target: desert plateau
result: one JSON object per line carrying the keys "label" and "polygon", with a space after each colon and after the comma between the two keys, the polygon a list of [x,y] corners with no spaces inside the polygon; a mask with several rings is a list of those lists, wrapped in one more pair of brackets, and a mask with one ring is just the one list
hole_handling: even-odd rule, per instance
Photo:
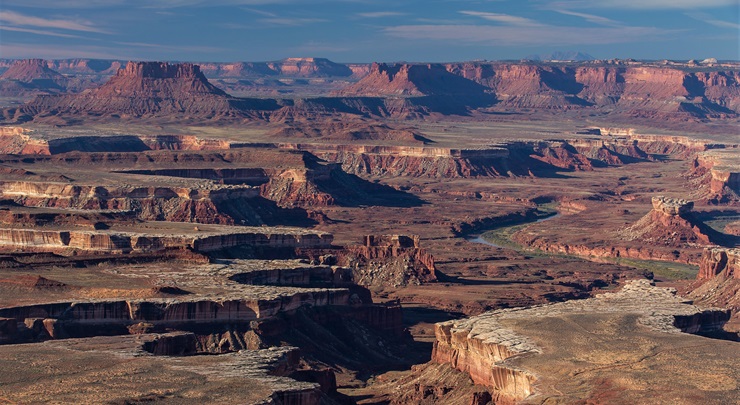
{"label": "desert plateau", "polygon": [[[204,57],[131,58],[87,56],[69,58],[22,53],[6,40],[0,42],[0,372],[0,404],[262,404],[287,405],[740,404],[740,59],[591,58],[581,54],[494,60],[366,62],[343,63],[320,57],[291,57],[264,62],[211,62]],[[63,21],[34,8],[44,1],[21,4],[0,5],[3,35],[40,35],[45,37],[114,36],[113,28],[100,28],[93,19]],[[234,2],[264,23],[292,29],[322,21],[311,13],[291,19],[261,2]],[[528,32],[554,27],[507,14],[460,11],[454,18],[480,18]],[[557,13],[620,29],[616,21],[574,11]],[[164,22],[193,5],[180,4],[152,9]],[[406,11],[354,13],[352,19],[402,18]],[[233,4],[194,4],[195,10],[236,9]],[[180,49],[132,42],[131,47],[164,52]],[[409,28],[395,27],[384,32],[409,41]],[[111,5],[69,5],[69,10],[108,10]],[[46,17],[18,17],[32,9]],[[256,36],[260,30],[232,26]],[[430,60],[449,60],[442,52]]]}

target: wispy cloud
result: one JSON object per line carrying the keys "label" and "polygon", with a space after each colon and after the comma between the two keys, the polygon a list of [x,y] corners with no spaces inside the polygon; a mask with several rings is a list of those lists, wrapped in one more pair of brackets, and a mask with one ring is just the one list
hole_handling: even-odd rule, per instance
{"label": "wispy cloud", "polygon": [[8,43],[4,42],[2,45],[2,53],[4,58],[37,58],[54,59],[77,58],[114,59],[135,59],[128,55],[114,53],[107,47],[100,47],[76,46],[70,47],[43,45],[20,43]]}
{"label": "wispy cloud", "polygon": [[302,45],[294,48],[293,47],[292,52],[301,53],[312,54],[319,53],[340,53],[349,51],[353,49],[352,47],[328,43],[312,41],[310,41]]}
{"label": "wispy cloud", "polygon": [[579,17],[584,19],[589,22],[596,24],[608,26],[621,26],[622,24],[614,20],[600,16],[591,14],[577,12],[566,10],[560,9],[556,9],[552,11],[554,11],[561,14]]}
{"label": "wispy cloud", "polygon": [[723,20],[717,19],[705,13],[697,12],[691,13],[685,13],[685,15],[695,19],[717,27],[734,29],[736,30],[740,29],[740,25],[736,22],[731,22]]}
{"label": "wispy cloud", "polygon": [[261,19],[258,21],[268,24],[272,25],[289,26],[300,26],[310,24],[323,22],[327,22],[328,20],[316,18],[302,18],[280,17],[270,18]]}
{"label": "wispy cloud", "polygon": [[122,41],[120,42],[115,42],[115,44],[134,47],[139,48],[143,48],[164,49],[170,51],[174,50],[178,51],[183,50],[181,51],[204,52],[204,53],[225,51],[226,49],[218,47],[203,46],[181,45],[183,46],[175,45],[168,45],[152,43],[136,42],[126,42]]}
{"label": "wispy cloud", "polygon": [[268,17],[277,17],[279,16],[275,13],[270,12],[253,8],[251,8],[243,7],[242,9],[249,12]]}
{"label": "wispy cloud", "polygon": [[366,12],[356,13],[356,16],[364,18],[379,18],[388,17],[401,16],[406,15],[406,13],[390,11],[380,11],[378,12]]}
{"label": "wispy cloud", "polygon": [[58,29],[81,32],[104,33],[109,33],[100,28],[94,26],[91,22],[82,20],[48,19],[26,15],[11,11],[0,11],[0,21],[12,26],[27,26],[51,29]]}
{"label": "wispy cloud", "polygon": [[597,1],[591,0],[562,0],[551,3],[552,7],[558,9],[583,8],[587,8],[591,9],[596,8],[635,9],[689,9],[712,8],[734,6],[738,4],[736,0],[601,0]]}
{"label": "wispy cloud", "polygon": [[82,38],[78,35],[74,35],[70,34],[59,33],[51,31],[17,27],[6,26],[4,25],[0,25],[0,30],[12,31],[19,32],[30,33],[40,35],[68,38]]}
{"label": "wispy cloud", "polygon": [[591,44],[598,45],[644,41],[646,37],[658,40],[678,31],[667,30],[651,27],[601,27],[597,28],[558,26],[506,26],[462,25],[403,25],[385,28],[384,32],[388,35],[400,38],[419,40],[432,40],[474,44],[484,43],[503,46],[568,45],[584,45]]}
{"label": "wispy cloud", "polygon": [[540,26],[541,24],[537,21],[522,17],[505,14],[487,12],[471,11],[460,11],[459,13],[461,14],[478,17],[491,21],[493,21],[511,25],[522,26]]}

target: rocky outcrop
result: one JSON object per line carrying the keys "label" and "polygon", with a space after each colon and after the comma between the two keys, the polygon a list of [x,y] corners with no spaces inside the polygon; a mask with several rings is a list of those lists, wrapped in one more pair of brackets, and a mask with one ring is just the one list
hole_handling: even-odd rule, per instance
{"label": "rocky outcrop", "polygon": [[730,332],[735,333],[736,338],[740,332],[740,249],[706,248],[702,256],[699,271],[695,282],[687,288],[688,297],[703,305],[713,305],[732,310],[732,322],[725,328]]}
{"label": "rocky outcrop", "polygon": [[[536,386],[538,370],[529,363],[531,369],[525,369],[517,366],[523,357],[536,359],[544,350],[527,335],[526,329],[512,328],[520,320],[532,321],[553,318],[571,319],[592,314],[630,314],[638,316],[637,325],[662,333],[699,333],[719,330],[729,318],[729,311],[717,309],[704,309],[690,304],[677,297],[675,289],[653,287],[648,280],[636,280],[627,283],[619,292],[600,294],[593,298],[528,308],[498,310],[467,319],[440,323],[435,326],[436,336],[432,358],[433,362],[446,364],[470,375],[474,382],[489,386],[496,393],[512,400],[523,400],[543,387]],[[558,341],[558,345],[569,344]]]}
{"label": "rocky outcrop", "polygon": [[[155,62],[129,63],[115,74],[110,82],[81,96],[43,96],[22,107],[4,110],[5,119],[12,122],[35,121],[68,125],[84,120],[124,120],[134,117],[138,119],[232,121],[248,119],[268,119],[274,123],[312,116],[376,116],[400,118],[421,117],[437,114],[466,115],[477,109],[509,110],[532,109],[598,109],[610,115],[674,121],[736,117],[740,106],[740,83],[736,65],[723,70],[695,66],[691,68],[642,64],[623,66],[588,64],[541,64],[486,62],[472,62],[443,64],[343,65],[316,58],[290,58],[280,62],[217,64],[207,64],[208,71],[214,76],[245,77],[341,77],[362,79],[334,93],[338,97],[319,99],[241,99],[228,96],[207,82],[204,75],[191,64],[168,65]],[[108,62],[101,71],[113,68],[113,62]],[[156,88],[163,97],[155,97],[151,90]]]}
{"label": "rocky outcrop", "polygon": [[228,78],[246,78],[272,76],[279,76],[309,78],[342,77],[348,77],[362,72],[357,67],[336,63],[324,58],[308,58],[287,58],[279,61],[267,62],[245,62],[223,63],[202,63],[201,68],[204,74],[209,77]]}
{"label": "rocky outcrop", "polygon": [[13,109],[5,112],[6,116],[19,123],[34,118],[38,120],[45,115],[44,122],[71,122],[75,116],[85,115],[89,119],[117,119],[159,117],[168,119],[197,120],[230,119],[247,117],[245,108],[248,104],[258,110],[264,105],[270,105],[274,102],[233,98],[209,83],[198,67],[192,64],[172,64],[156,62],[130,62],[106,83],[99,87],[77,95],[40,96],[31,102],[17,109]]}
{"label": "rocky outcrop", "polygon": [[645,152],[641,147],[652,148],[651,141],[643,141],[643,145],[632,139],[604,139],[553,140],[543,141],[513,141],[478,148],[460,149],[425,146],[382,146],[351,144],[330,145],[315,143],[279,143],[279,148],[308,151],[325,160],[341,164],[345,172],[361,175],[386,176],[439,177],[443,178],[493,176],[520,176],[551,177],[558,171],[589,171],[596,167],[624,164],[657,159],[658,155]]}
{"label": "rocky outcrop", "polygon": [[59,73],[49,68],[43,60],[39,59],[26,59],[15,61],[0,77],[0,94],[7,96],[12,95],[22,95],[33,91],[50,92],[57,92],[64,91],[69,80]]}
{"label": "rocky outcrop", "polygon": [[[179,222],[197,222],[217,224],[233,224],[238,220],[247,225],[259,225],[265,222],[254,210],[265,203],[259,197],[259,189],[248,186],[232,186],[216,185],[198,188],[173,187],[99,186],[52,182],[0,181],[0,196],[11,199],[22,206],[71,209],[132,211],[140,220],[163,220]],[[232,213],[224,205],[239,201],[243,208],[240,213]]]}
{"label": "rocky outcrop", "polygon": [[620,67],[612,66],[594,66],[590,63],[582,64],[555,64],[549,65],[518,63],[514,64],[491,62],[483,63],[448,64],[446,69],[488,87],[496,94],[500,107],[513,108],[545,108],[566,109],[590,107],[610,107],[610,114],[624,114],[632,116],[657,118],[736,116],[740,90],[740,81],[736,70],[694,72],[683,68],[648,66]]}
{"label": "rocky outcrop", "polygon": [[438,96],[463,95],[467,97],[485,97],[485,87],[447,71],[443,65],[435,64],[420,65],[410,64],[403,64],[389,65],[382,63],[373,63],[370,69],[370,73],[358,82],[334,94],[342,96],[371,97],[398,96]]}
{"label": "rocky outcrop", "polygon": [[710,204],[724,204],[735,205],[740,204],[740,162],[738,157],[740,153],[736,144],[723,149],[715,149],[698,154],[692,162],[691,168],[687,174],[689,178],[698,188],[697,196]]}
{"label": "rocky outcrop", "polygon": [[686,200],[659,196],[651,198],[653,208],[649,213],[634,224],[620,232],[623,238],[630,241],[638,240],[652,244],[680,247],[690,244],[702,244],[706,245],[715,242],[717,238],[716,232],[692,216],[693,202]]}
{"label": "rocky outcrop", "polygon": [[701,261],[697,280],[707,280],[715,278],[721,274],[724,278],[728,278],[740,279],[740,249],[708,248],[704,250]]}
{"label": "rocky outcrop", "polygon": [[280,289],[256,289],[247,297],[227,297],[215,298],[182,296],[176,299],[155,299],[131,301],[110,301],[70,302],[1,308],[0,317],[12,318],[20,324],[29,319],[43,319],[44,329],[41,333],[48,338],[53,339],[131,333],[130,327],[144,322],[151,325],[153,330],[164,330],[168,328],[184,329],[219,324],[227,325],[248,324],[252,321],[274,317],[282,313],[294,311],[304,306],[349,305],[350,297],[349,291],[345,289]]}
{"label": "rocky outcrop", "polygon": [[164,135],[146,136],[124,135],[94,136],[74,136],[49,138],[22,127],[2,127],[0,131],[0,154],[37,155],[53,155],[71,152],[140,152],[152,150],[192,150],[196,151],[213,150],[223,150],[231,148],[231,142],[217,139],[206,139],[188,135]]}
{"label": "rocky outcrop", "polygon": [[362,246],[352,245],[346,246],[342,252],[338,254],[338,263],[353,269],[353,278],[357,284],[365,285],[399,286],[413,284],[421,284],[436,281],[436,271],[433,256],[420,247],[419,236],[391,235],[367,235]]}
{"label": "rocky outcrop", "polygon": [[350,278],[354,283],[364,286],[395,286],[417,285],[436,281],[436,270],[433,256],[420,246],[418,235],[411,236],[401,235],[367,235],[362,245],[348,245],[338,249],[313,249],[300,251],[315,262],[323,264],[336,265],[349,269],[349,273],[341,273],[345,279]]}

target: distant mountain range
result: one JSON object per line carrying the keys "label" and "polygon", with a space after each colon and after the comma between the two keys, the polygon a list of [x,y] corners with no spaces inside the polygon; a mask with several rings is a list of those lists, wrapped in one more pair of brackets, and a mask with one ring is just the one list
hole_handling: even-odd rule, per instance
{"label": "distant mountain range", "polygon": [[588,61],[595,60],[595,58],[589,54],[577,51],[556,51],[556,52],[541,54],[535,54],[526,56],[524,59],[536,61]]}
{"label": "distant mountain range", "polygon": [[[110,76],[100,76],[105,82],[92,84],[82,93],[63,89],[63,82],[68,79],[38,60],[16,61],[0,79],[0,95],[4,87],[18,91],[30,86],[38,93],[48,84],[48,91],[25,104],[2,111],[1,121],[17,123],[31,121],[70,125],[86,121],[148,119],[164,122],[196,122],[265,120],[270,122],[300,120],[349,115],[355,117],[421,118],[433,115],[469,115],[475,112],[514,112],[534,109],[553,110],[580,110],[638,118],[673,120],[736,118],[740,112],[740,70],[735,63],[719,69],[715,66],[674,66],[658,63],[628,62],[581,62],[558,64],[495,62],[467,62],[440,64],[391,64],[375,63],[354,71],[350,66],[317,59],[291,59],[269,71],[281,81],[320,85],[328,80],[323,74],[347,75],[335,83],[344,83],[342,88],[305,97],[237,97],[211,83],[199,66],[190,63],[128,62]],[[221,64],[211,64],[226,72]],[[112,69],[101,64],[96,68]],[[228,81],[243,81],[237,78]]]}

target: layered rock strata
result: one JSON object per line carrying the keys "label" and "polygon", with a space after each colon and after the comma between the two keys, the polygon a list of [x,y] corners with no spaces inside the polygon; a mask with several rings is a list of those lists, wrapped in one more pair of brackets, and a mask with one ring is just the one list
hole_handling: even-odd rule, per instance
{"label": "layered rock strata", "polygon": [[[253,248],[282,249],[320,249],[329,247],[333,238],[330,234],[315,233],[298,229],[278,228],[251,228],[247,227],[231,228],[225,227],[187,233],[140,233],[105,230],[89,231],[25,229],[8,228],[0,229],[0,246],[14,250],[43,251],[105,253],[151,253],[173,248],[188,248],[198,252],[211,252],[235,247],[246,246]],[[156,227],[163,226],[157,223]]]}
{"label": "layered rock strata", "polygon": [[430,253],[420,246],[420,239],[418,235],[366,235],[362,245],[351,244],[338,249],[306,249],[300,251],[316,263],[338,265],[349,270],[347,274],[343,273],[344,277],[350,277],[354,283],[364,286],[397,286],[418,285],[436,281],[437,277],[434,259]]}
{"label": "layered rock strata", "polygon": [[704,250],[698,274],[696,280],[708,280],[723,274],[725,278],[729,278],[740,279],[740,249],[712,248],[708,248]]}
{"label": "layered rock strata", "polygon": [[689,296],[704,305],[714,305],[730,309],[733,314],[733,319],[726,329],[736,334],[740,334],[740,249],[708,248],[704,250],[696,281],[688,288]]}
{"label": "layered rock strata", "polygon": [[47,95],[38,97],[22,107],[5,111],[6,117],[10,117],[17,122],[23,122],[47,114],[47,120],[55,121],[49,115],[56,116],[56,122],[65,123],[73,122],[83,116],[89,119],[122,119],[154,117],[168,117],[169,119],[196,120],[238,119],[247,117],[255,111],[265,107],[277,109],[276,101],[236,99],[209,83],[197,65],[187,63],[173,64],[154,62],[129,62],[103,85],[81,94]]}
{"label": "layered rock strata", "polygon": [[593,314],[608,314],[615,316],[630,314],[637,317],[637,325],[662,333],[699,333],[719,330],[730,317],[729,311],[718,309],[703,309],[678,298],[674,289],[654,287],[648,280],[635,280],[627,283],[619,292],[600,294],[593,298],[528,308],[498,310],[467,319],[436,324],[436,340],[432,357],[433,362],[446,364],[470,375],[474,382],[487,385],[497,393],[516,401],[523,400],[537,391],[537,369],[523,369],[513,365],[513,360],[525,356],[536,358],[544,350],[527,335],[526,331],[512,329],[510,325],[520,319],[529,321],[557,317],[589,316]]}
{"label": "layered rock strata", "polygon": [[447,178],[487,176],[551,176],[558,171],[589,171],[597,167],[621,165],[635,162],[655,160],[666,155],[679,158],[684,158],[695,151],[702,151],[711,146],[705,142],[656,136],[635,136],[627,137],[591,138],[538,141],[510,141],[478,148],[460,149],[426,146],[386,146],[354,144],[331,145],[316,143],[278,143],[280,149],[308,151],[325,160],[341,164],[343,171],[360,175],[388,176],[435,177]]}
{"label": "layered rock strata", "polygon": [[[335,92],[336,97],[289,100],[278,99],[236,98],[227,95],[210,84],[197,66],[190,64],[171,65],[157,62],[131,62],[117,71],[108,83],[91,90],[83,97],[71,95],[40,97],[22,107],[4,110],[5,119],[17,122],[35,120],[65,125],[79,123],[80,119],[88,120],[140,118],[196,121],[268,119],[275,122],[318,114],[322,116],[388,116],[396,118],[421,117],[437,114],[464,115],[479,109],[508,110],[533,109],[552,109],[561,110],[584,109],[601,110],[612,115],[664,120],[722,119],[736,117],[740,107],[740,82],[736,65],[726,70],[686,68],[668,66],[552,65],[517,63],[481,62],[441,64],[374,64],[370,66],[352,66],[333,64],[327,61],[290,58],[278,64],[236,64],[226,69],[234,75],[258,75],[321,76],[325,75],[364,76],[361,80]],[[220,68],[210,64],[216,75]]]}
{"label": "layered rock strata", "polygon": [[[187,334],[158,334],[153,335],[101,337],[20,345],[8,345],[0,347],[0,353],[6,372],[0,379],[0,393],[12,402],[57,401],[68,403],[96,402],[109,403],[172,401],[181,404],[197,404],[226,401],[232,403],[317,405],[328,401],[319,383],[303,382],[290,377],[300,368],[300,353],[296,347],[286,347],[244,351],[216,356],[183,353],[165,348],[168,343],[189,338]],[[40,369],[30,369],[23,358],[47,359],[54,365]],[[152,347],[163,353],[149,353]],[[148,376],[143,380],[139,377],[143,374]]]}
{"label": "layered rock strata", "polygon": [[740,204],[740,152],[737,147],[730,147],[725,149],[716,149],[698,154],[694,159],[688,175],[698,187],[698,197],[711,204],[726,204],[735,205]]}
{"label": "layered rock strata", "polygon": [[151,150],[192,150],[196,151],[213,150],[222,150],[231,148],[232,143],[224,140],[199,138],[191,135],[156,135],[152,136],[140,135],[79,136],[54,136],[20,127],[9,126],[0,128],[0,153],[5,154],[36,155],[53,155],[75,151],[84,152],[139,152]]}
{"label": "layered rock strata", "polygon": [[694,218],[692,214],[694,203],[687,200],[658,196],[652,198],[652,210],[637,222],[620,232],[626,240],[638,240],[654,244],[679,247],[689,244],[702,244],[707,245],[713,242],[712,237],[714,233],[710,228]]}
{"label": "layered rock strata", "polygon": [[[179,222],[196,222],[216,224],[233,224],[239,219],[250,225],[259,225],[265,222],[257,212],[265,203],[256,197],[260,196],[259,188],[248,186],[236,186],[212,184],[204,184],[194,187],[129,185],[109,186],[86,185],[63,182],[4,181],[0,183],[0,196],[10,199],[22,206],[67,209],[131,211],[141,220],[165,220]],[[241,212],[229,211],[228,204],[239,202],[243,207]]]}

